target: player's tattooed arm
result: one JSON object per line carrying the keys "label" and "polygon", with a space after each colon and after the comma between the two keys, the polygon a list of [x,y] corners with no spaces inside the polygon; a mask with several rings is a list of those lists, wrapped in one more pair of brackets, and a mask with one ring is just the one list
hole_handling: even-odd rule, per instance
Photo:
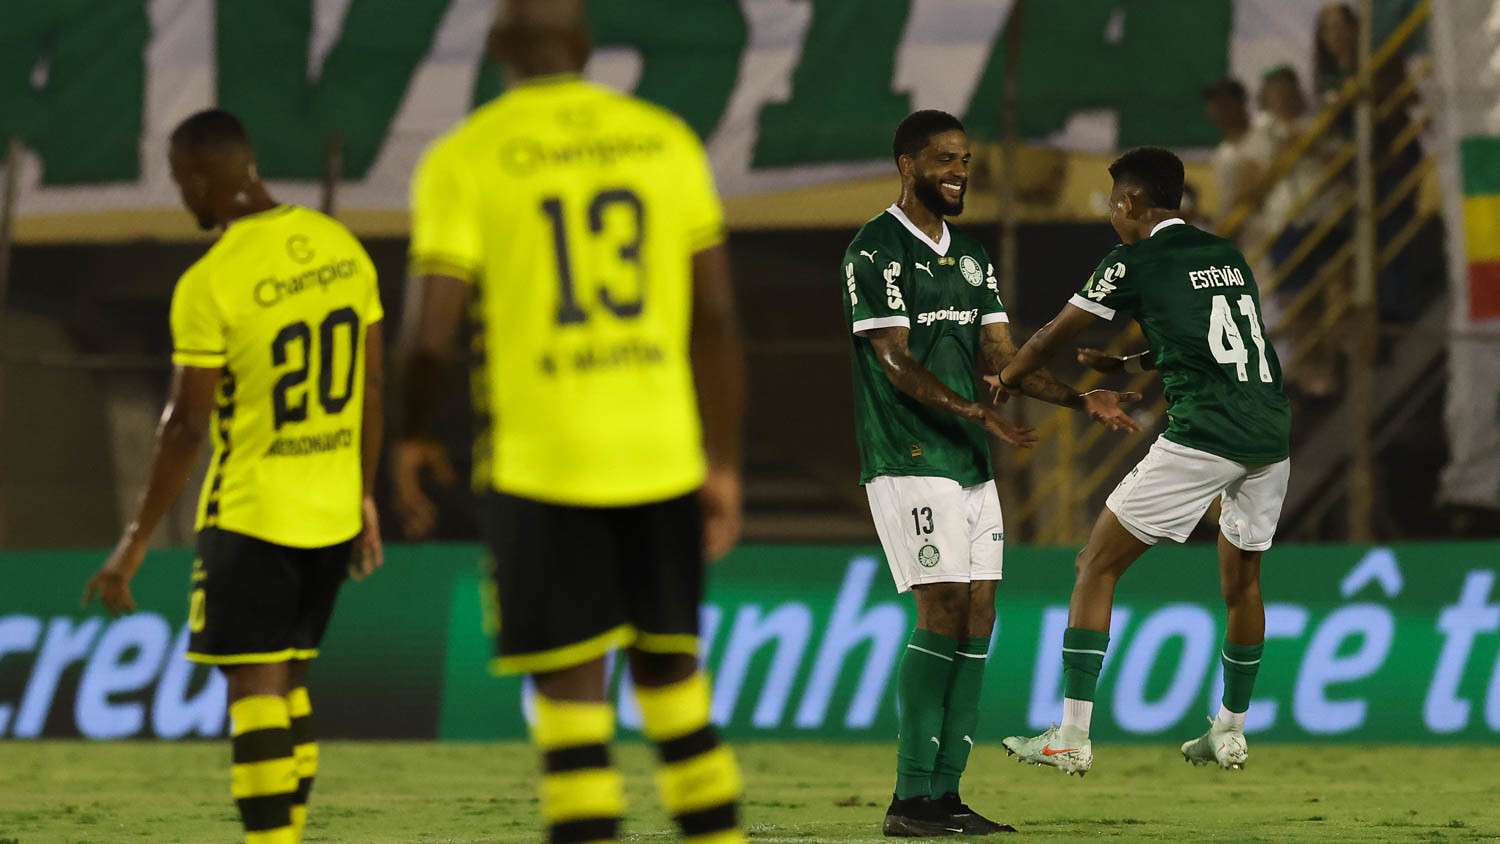
{"label": "player's tattooed arm", "polygon": [[[1032,335],[1000,371],[999,382],[1006,389],[1023,392],[1029,377],[1038,372],[1057,350],[1068,344],[1096,319],[1095,315],[1072,304],[1067,304],[1059,315]],[[1117,393],[1107,390],[1094,390],[1081,396],[1082,408],[1093,419],[1114,431],[1139,432],[1139,425],[1122,409],[1123,405],[1140,399],[1139,393]]]}
{"label": "player's tattooed arm", "polygon": [[1041,369],[1051,357],[1097,319],[1094,315],[1069,303],[1054,319],[1035,332],[1010,359],[1000,372],[1000,381],[1005,388],[1020,392],[1023,381],[1026,377]]}
{"label": "player's tattooed arm", "polygon": [[215,396],[220,378],[220,369],[177,366],[174,371],[170,397],[158,426],[147,487],[138,504],[134,518],[127,526],[109,558],[87,584],[84,596],[85,606],[96,594],[109,611],[117,613],[134,611],[135,604],[129,589],[130,580],[143,562],[152,533],[180,494],[198,458],[210,427]]}
{"label": "player's tattooed arm", "polygon": [[[984,325],[981,331],[980,354],[983,368],[986,374],[995,376],[997,380],[991,383],[998,384],[998,375],[1015,355],[1017,350],[1011,337],[1008,324],[1003,322]],[[1058,379],[1044,367],[1025,377],[1020,384],[1022,394],[1060,406],[1076,409],[1083,407],[1083,399],[1079,392]]]}
{"label": "player's tattooed arm", "polygon": [[1098,349],[1081,346],[1077,351],[1076,356],[1078,363],[1105,374],[1110,374],[1121,371],[1131,374],[1138,374],[1156,369],[1154,357],[1150,349],[1129,355],[1113,355]]}
{"label": "player's tattooed arm", "polygon": [[1018,447],[1029,447],[1037,441],[1032,429],[1014,424],[1007,420],[992,406],[971,401],[957,394],[911,356],[908,348],[909,328],[891,327],[868,331],[863,335],[869,340],[888,379],[897,389],[927,406],[961,417],[979,425],[1002,440]]}
{"label": "player's tattooed arm", "polygon": [[408,538],[424,538],[436,526],[437,508],[422,488],[424,472],[446,487],[457,479],[435,432],[436,416],[448,398],[461,388],[461,374],[458,369],[458,338],[470,292],[469,284],[460,279],[441,275],[425,275],[409,286],[397,356],[397,390],[401,403],[397,441],[393,449],[393,479],[398,508]]}

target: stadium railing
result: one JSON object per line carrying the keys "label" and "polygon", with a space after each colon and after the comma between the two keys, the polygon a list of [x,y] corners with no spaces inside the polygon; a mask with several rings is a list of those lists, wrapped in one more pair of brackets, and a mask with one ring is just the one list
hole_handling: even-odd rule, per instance
{"label": "stadium railing", "polygon": [[[1104,428],[1079,419],[1070,409],[1051,411],[1036,427],[1051,448],[1016,453],[1009,465],[1030,470],[1030,487],[1020,505],[1006,514],[1019,535],[1034,544],[1075,544],[1087,539],[1086,505],[1102,495],[1128,459],[1141,453],[1154,432],[1150,424],[1141,433],[1107,438]],[[1297,220],[1359,162],[1358,139],[1335,141],[1340,125],[1372,91],[1372,79],[1391,62],[1403,60],[1403,50],[1431,16],[1431,0],[1422,0],[1321,110],[1306,133],[1295,140],[1270,166],[1263,183],[1273,185],[1318,151],[1332,148],[1312,186],[1285,215]],[[1349,369],[1371,369],[1376,344],[1347,343],[1347,319],[1357,305],[1357,290],[1347,281],[1358,256],[1359,237],[1349,237],[1315,269],[1308,284],[1284,301],[1271,338],[1282,339],[1296,328],[1295,345],[1282,366],[1293,373],[1316,353],[1348,355]],[[1263,302],[1275,294],[1347,220],[1356,222],[1361,213],[1357,191],[1346,191],[1260,283]],[[1432,182],[1434,162],[1426,155],[1371,209],[1371,231]],[[1439,212],[1431,208],[1419,211],[1383,243],[1373,245],[1372,270],[1377,274],[1395,262]],[[1376,122],[1410,105],[1429,69],[1419,63],[1383,101],[1369,103]],[[1371,150],[1371,179],[1393,168],[1417,141],[1423,126],[1413,120],[1384,150]],[[1155,373],[1136,374],[1122,389],[1155,395],[1138,417],[1150,423],[1165,416],[1166,401],[1154,387]],[[1218,231],[1227,238],[1239,236],[1264,203],[1263,192],[1229,211]],[[1244,251],[1251,266],[1264,266],[1280,230],[1258,235]],[[1143,347],[1144,340],[1134,324],[1106,349],[1114,355]],[[1100,385],[1104,377],[1090,371],[1077,384],[1084,391]],[[1314,322],[1302,316],[1320,300],[1324,306]]]}

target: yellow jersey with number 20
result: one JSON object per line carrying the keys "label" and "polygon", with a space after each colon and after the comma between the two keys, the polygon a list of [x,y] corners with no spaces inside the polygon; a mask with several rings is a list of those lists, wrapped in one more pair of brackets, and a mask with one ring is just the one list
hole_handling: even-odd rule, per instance
{"label": "yellow jersey with number 20", "polygon": [[475,448],[476,484],[526,498],[575,506],[627,507],[683,495],[703,483],[705,463],[689,350],[693,254],[723,241],[723,216],[702,144],[682,120],[658,107],[574,77],[555,77],[522,84],[484,106],[430,147],[417,171],[412,190],[412,276],[447,275],[476,284],[484,362],[473,389],[481,430]]}
{"label": "yellow jersey with number 20", "polygon": [[213,421],[214,455],[199,502],[197,528],[219,527],[281,545],[304,548],[323,547],[348,540],[360,531],[362,486],[361,440],[364,397],[364,346],[367,327],[383,318],[373,264],[359,242],[338,221],[303,207],[282,205],[232,222],[216,243],[179,280],[172,299],[171,318],[175,365],[222,369]]}

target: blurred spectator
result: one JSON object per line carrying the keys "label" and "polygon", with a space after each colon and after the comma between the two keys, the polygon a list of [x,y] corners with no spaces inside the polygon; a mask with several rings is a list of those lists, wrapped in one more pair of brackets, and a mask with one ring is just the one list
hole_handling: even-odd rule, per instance
{"label": "blurred spectator", "polygon": [[1211,231],[1213,227],[1212,222],[1204,212],[1198,188],[1191,182],[1185,182],[1183,186],[1183,194],[1179,207],[1180,215],[1185,222],[1199,228]]}
{"label": "blurred spectator", "polygon": [[[1389,61],[1374,73],[1371,89],[1375,113],[1373,152],[1376,168],[1376,205],[1393,195],[1422,160],[1421,144],[1408,132],[1412,128],[1411,108],[1414,98],[1398,106],[1384,107],[1407,82],[1405,62],[1399,56]],[[1350,4],[1332,2],[1319,10],[1314,43],[1314,69],[1317,92],[1326,102],[1335,99],[1347,81],[1357,73],[1359,60],[1359,19]],[[1382,318],[1393,322],[1413,319],[1416,308],[1410,286],[1411,275],[1403,252],[1379,274],[1379,299]],[[1377,223],[1377,243],[1383,245],[1398,237],[1416,215],[1416,190],[1412,190]],[[1347,109],[1337,125],[1346,140],[1354,140],[1354,109]],[[1396,148],[1407,137],[1404,147]]]}
{"label": "blurred spectator", "polygon": [[[1313,281],[1348,242],[1347,216],[1321,237],[1306,256],[1291,266],[1291,260],[1320,225],[1336,214],[1349,198],[1349,186],[1343,178],[1327,179],[1326,169],[1340,146],[1336,138],[1323,138],[1315,142],[1287,173],[1266,189],[1262,220],[1268,232],[1277,232],[1269,253],[1281,281],[1273,291],[1284,307]],[[1259,101],[1267,119],[1263,128],[1273,162],[1312,128],[1315,121],[1295,70],[1285,65],[1272,68],[1263,78]],[[1314,397],[1326,397],[1335,390],[1334,348],[1326,338],[1304,352],[1299,366],[1289,367],[1288,379],[1301,391]],[[1325,309],[1312,304],[1301,309],[1287,329],[1296,343],[1312,342],[1311,332]],[[1351,263],[1343,260],[1334,274],[1347,277]],[[1334,281],[1322,289],[1347,289],[1347,282]],[[1326,296],[1325,292],[1312,294],[1316,300]]]}
{"label": "blurred spectator", "polygon": [[[1254,131],[1245,88],[1237,79],[1225,78],[1204,89],[1203,97],[1208,118],[1223,136],[1214,152],[1212,162],[1218,199],[1217,220],[1221,224],[1242,204],[1258,205],[1257,187],[1270,163],[1265,133]],[[1234,235],[1241,248],[1247,248],[1260,239],[1263,232],[1259,225],[1259,213],[1252,213]]]}

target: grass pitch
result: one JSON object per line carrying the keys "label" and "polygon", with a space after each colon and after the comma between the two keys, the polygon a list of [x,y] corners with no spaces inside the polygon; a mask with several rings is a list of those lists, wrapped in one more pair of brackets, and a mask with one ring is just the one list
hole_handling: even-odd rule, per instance
{"label": "grass pitch", "polygon": [[[965,797],[977,809],[1038,839],[1281,841],[1462,841],[1500,838],[1500,748],[1253,745],[1249,769],[1236,773],[1186,765],[1171,744],[1147,747],[1096,745],[1097,768],[1084,780],[1016,763],[994,745],[978,748],[967,775]],[[237,816],[228,795],[227,743],[108,743],[0,741],[0,842],[231,842],[239,839]],[[541,840],[533,794],[534,754],[521,744],[357,743],[325,742],[307,838],[308,842],[535,842]],[[737,747],[748,778],[745,817],[753,840],[771,842],[880,841],[879,824],[891,790],[894,744],[760,743]],[[630,783],[626,840],[674,840],[670,821],[656,805],[650,778],[652,752],[642,744],[624,744],[615,753]]]}

